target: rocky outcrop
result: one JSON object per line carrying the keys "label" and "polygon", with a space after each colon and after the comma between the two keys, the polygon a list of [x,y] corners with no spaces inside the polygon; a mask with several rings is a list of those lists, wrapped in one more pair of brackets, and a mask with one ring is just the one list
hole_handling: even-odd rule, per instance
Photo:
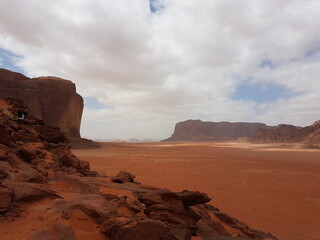
{"label": "rocky outcrop", "polygon": [[272,129],[257,129],[253,136],[249,139],[252,141],[265,142],[300,142],[305,144],[305,145],[310,147],[320,145],[320,121],[316,121],[315,123],[310,126],[304,127],[298,127],[291,125],[282,124]]}
{"label": "rocky outcrop", "polygon": [[3,69],[0,69],[0,97],[14,97],[23,100],[32,115],[39,119],[43,119],[46,124],[56,127],[59,127],[66,135],[79,138],[80,136],[80,127],[83,108],[83,100],[81,96],[77,94],[75,84],[68,80],[55,77],[49,77],[29,78],[19,73]]}
{"label": "rocky outcrop", "polygon": [[[206,194],[194,191],[173,192],[169,190],[148,186],[135,182],[133,174],[123,171],[113,177],[100,177],[90,169],[89,163],[78,159],[69,149],[63,141],[56,143],[56,138],[44,136],[42,131],[33,127],[33,123],[41,123],[29,114],[23,123],[15,118],[15,110],[20,108],[21,101],[7,100],[0,100],[0,127],[7,133],[0,142],[0,234],[3,239],[13,238],[18,239],[38,240],[42,239],[69,240],[91,239],[130,240],[146,239],[150,240],[235,239],[276,240],[271,234],[256,230],[222,212],[217,208],[208,204],[211,200]],[[50,129],[57,135],[61,134],[58,130],[46,125],[42,125]],[[29,138],[23,138],[27,133],[31,133]],[[7,136],[11,141],[3,140]],[[21,235],[15,237],[16,233]]]}
{"label": "rocky outcrop", "polygon": [[188,120],[186,121],[177,123],[174,132],[172,136],[164,141],[210,141],[229,140],[233,140],[239,138],[252,136],[256,130],[260,128],[264,129],[268,129],[273,128],[261,123],[234,122],[204,122],[200,120]]}

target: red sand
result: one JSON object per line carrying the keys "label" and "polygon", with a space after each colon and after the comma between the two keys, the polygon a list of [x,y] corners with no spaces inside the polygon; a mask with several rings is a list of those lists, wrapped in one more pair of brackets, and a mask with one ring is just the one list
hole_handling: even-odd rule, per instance
{"label": "red sand", "polygon": [[282,240],[315,240],[320,238],[320,150],[310,150],[287,148],[282,148],[277,145],[263,145],[231,142],[233,143],[140,143],[136,144],[122,143],[103,143],[102,149],[86,150],[72,150],[80,159],[89,161],[92,169],[109,176],[123,170],[131,172],[137,176],[136,180],[143,183],[171,189],[175,191],[180,191],[185,189],[202,191],[206,193],[213,199],[212,204],[227,213],[243,221],[252,227],[265,231],[269,231]]}

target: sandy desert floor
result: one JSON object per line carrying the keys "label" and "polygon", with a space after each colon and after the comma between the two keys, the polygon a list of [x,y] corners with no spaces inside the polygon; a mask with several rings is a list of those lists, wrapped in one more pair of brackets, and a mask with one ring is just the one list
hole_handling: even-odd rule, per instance
{"label": "sandy desert floor", "polygon": [[108,176],[114,175],[122,170],[131,172],[137,176],[136,180],[143,183],[166,188],[175,191],[181,191],[185,189],[202,191],[208,194],[212,199],[211,204],[219,208],[223,211],[243,221],[252,227],[270,232],[282,240],[320,240],[320,150],[308,150],[269,144],[265,145],[230,142],[228,143],[104,143],[102,149],[88,150],[72,150],[80,159],[89,161],[92,169]]}

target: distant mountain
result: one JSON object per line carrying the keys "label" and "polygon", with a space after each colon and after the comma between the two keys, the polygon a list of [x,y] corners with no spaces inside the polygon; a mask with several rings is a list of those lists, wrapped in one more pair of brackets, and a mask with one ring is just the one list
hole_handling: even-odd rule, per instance
{"label": "distant mountain", "polygon": [[320,121],[316,121],[315,123],[309,126],[305,127],[298,127],[291,125],[282,124],[277,126],[276,128],[270,129],[258,129],[250,139],[254,141],[265,142],[304,142],[307,146],[312,147],[312,145],[316,145],[320,144]]}
{"label": "distant mountain", "polygon": [[273,129],[274,127],[267,126],[266,124],[260,123],[238,122],[206,122],[199,120],[189,120],[177,123],[174,132],[172,136],[164,141],[210,141],[229,140],[233,140],[239,138],[245,137],[249,137],[253,136],[256,130],[261,129]]}
{"label": "distant mountain", "polygon": [[320,147],[320,120],[309,126],[305,127],[301,127],[285,124],[281,124],[277,126],[271,126],[261,123],[239,122],[206,122],[199,120],[187,120],[176,124],[174,132],[170,138],[163,140],[164,141],[213,141],[234,140],[240,138],[246,138],[252,142],[297,142],[302,143],[307,147]]}

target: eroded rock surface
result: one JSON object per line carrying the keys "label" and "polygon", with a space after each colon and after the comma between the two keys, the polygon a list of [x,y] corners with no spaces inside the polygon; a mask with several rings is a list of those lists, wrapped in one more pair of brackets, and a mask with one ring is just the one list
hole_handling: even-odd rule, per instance
{"label": "eroded rock surface", "polygon": [[80,133],[79,133],[83,108],[83,100],[81,96],[77,94],[75,84],[68,80],[55,77],[49,77],[29,78],[21,74],[0,68],[0,97],[14,97],[22,100],[28,107],[30,113],[39,119],[43,119],[46,124],[60,128],[62,132],[63,132],[69,136],[80,138]]}
{"label": "eroded rock surface", "polygon": [[304,143],[308,147],[320,147],[320,121],[316,121],[315,123],[309,126],[305,127],[298,127],[291,125],[282,124],[278,126],[273,129],[258,129],[255,133],[250,139],[254,141],[267,142],[300,142]]}

